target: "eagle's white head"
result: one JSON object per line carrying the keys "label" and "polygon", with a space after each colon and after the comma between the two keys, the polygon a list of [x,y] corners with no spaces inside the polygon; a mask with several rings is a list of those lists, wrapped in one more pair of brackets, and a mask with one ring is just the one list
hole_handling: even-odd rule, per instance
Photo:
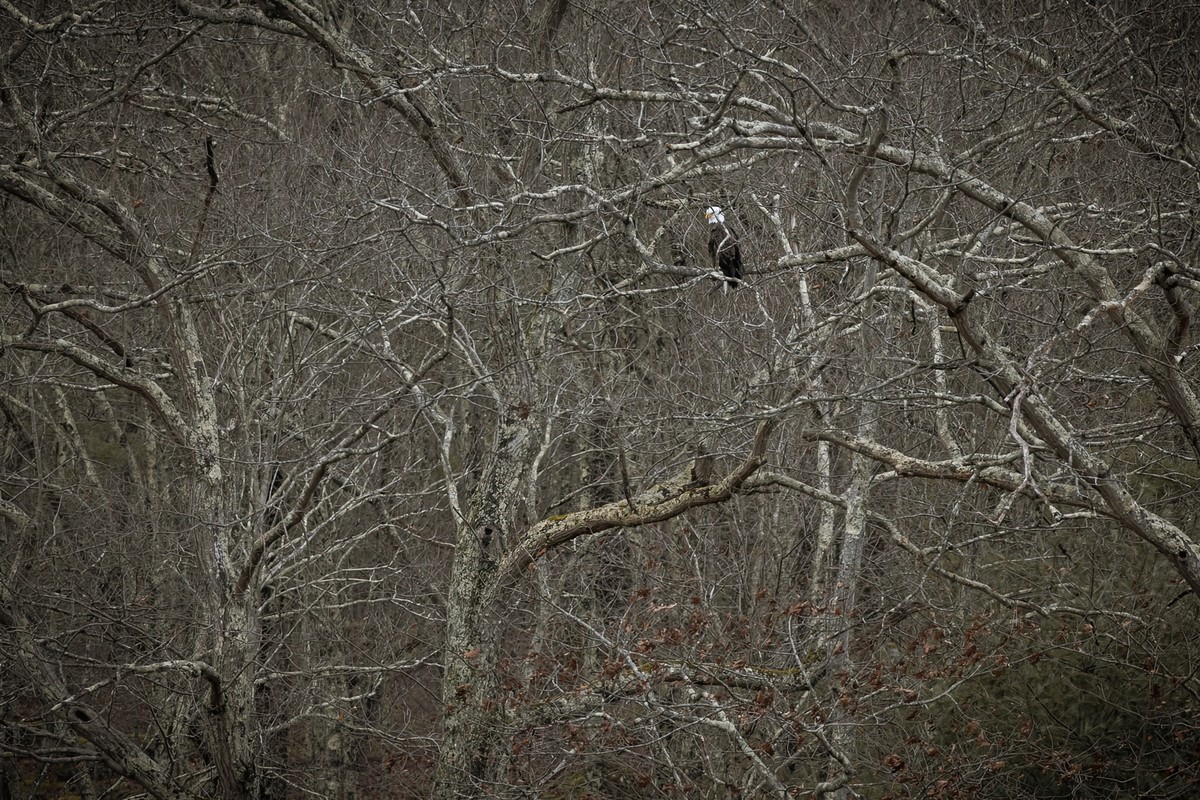
{"label": "eagle's white head", "polygon": [[705,217],[709,224],[714,225],[719,224],[723,224],[725,220],[721,207],[713,206],[705,209]]}

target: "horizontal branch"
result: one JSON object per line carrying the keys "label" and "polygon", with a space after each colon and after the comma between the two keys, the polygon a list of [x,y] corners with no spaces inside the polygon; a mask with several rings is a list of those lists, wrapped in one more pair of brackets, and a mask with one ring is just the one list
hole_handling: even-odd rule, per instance
{"label": "horizontal branch", "polygon": [[[952,481],[964,483],[975,482],[1011,491],[1023,491],[1033,499],[1037,495],[1026,486],[1027,480],[1023,474],[995,463],[983,464],[962,458],[934,461],[914,457],[874,441],[831,430],[810,433],[808,438],[830,442],[888,465],[899,475]],[[1079,492],[1075,483],[1060,482],[1043,486],[1043,493],[1051,501],[1071,506],[1104,511],[1104,507]],[[1012,461],[1020,460],[1020,453],[1012,453]]]}
{"label": "horizontal branch", "polygon": [[644,693],[649,686],[686,684],[691,687],[725,690],[738,689],[754,692],[764,689],[800,693],[811,691],[824,673],[813,676],[803,668],[774,668],[751,665],[737,667],[711,662],[656,660],[634,661],[634,667],[625,667],[615,675],[586,682],[575,688],[515,710],[507,723],[521,729],[555,724],[563,720],[592,713],[611,701],[633,698]]}

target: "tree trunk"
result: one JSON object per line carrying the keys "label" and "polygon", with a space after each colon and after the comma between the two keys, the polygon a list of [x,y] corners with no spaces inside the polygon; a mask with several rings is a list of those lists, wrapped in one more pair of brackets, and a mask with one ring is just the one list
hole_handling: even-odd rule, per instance
{"label": "tree trunk", "polygon": [[215,766],[222,795],[228,800],[261,800],[262,779],[255,755],[254,738],[251,733],[252,721],[255,717],[255,686],[258,633],[256,609],[243,600],[228,603],[222,614],[213,657],[213,667],[222,678],[221,691],[209,690],[204,712],[208,746]]}
{"label": "tree trunk", "polygon": [[470,505],[469,518],[458,526],[447,604],[447,621],[443,652],[442,698],[444,715],[441,750],[434,776],[433,797],[437,800],[477,797],[491,778],[491,751],[499,734],[494,721],[500,712],[496,699],[495,663],[500,627],[486,619],[487,609],[483,607],[483,590],[494,567],[488,551],[512,547],[512,523],[531,443],[531,422],[522,411],[507,414]]}

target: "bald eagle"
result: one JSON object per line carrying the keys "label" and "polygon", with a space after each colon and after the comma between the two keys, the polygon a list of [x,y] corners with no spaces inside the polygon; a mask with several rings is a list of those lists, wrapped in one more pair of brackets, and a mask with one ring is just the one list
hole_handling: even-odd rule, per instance
{"label": "bald eagle", "polygon": [[710,234],[708,248],[713,264],[719,267],[726,279],[723,284],[723,292],[731,286],[735,288],[740,286],[743,275],[743,268],[740,250],[736,235],[725,225],[724,216],[721,207],[713,206],[706,209],[705,215],[710,227]]}

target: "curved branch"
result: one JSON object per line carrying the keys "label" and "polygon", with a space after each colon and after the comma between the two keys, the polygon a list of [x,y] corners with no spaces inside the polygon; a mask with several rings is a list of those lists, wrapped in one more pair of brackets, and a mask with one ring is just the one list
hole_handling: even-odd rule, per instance
{"label": "curved branch", "polygon": [[469,205],[471,201],[466,172],[439,131],[437,123],[418,99],[409,92],[398,87],[396,79],[385,74],[370,55],[344,34],[317,17],[316,13],[288,0],[282,0],[271,5],[279,11],[279,16],[297,27],[306,38],[327,52],[336,65],[352,73],[378,98],[401,116],[427,148],[462,205]]}
{"label": "curved branch", "polygon": [[173,400],[159,384],[129,367],[112,363],[64,339],[32,339],[12,337],[5,337],[0,343],[0,349],[9,348],[54,354],[68,359],[102,379],[133,392],[146,400],[154,411],[163,421],[174,439],[185,447],[197,446],[191,427]]}
{"label": "curved branch", "polygon": [[750,452],[740,464],[716,483],[699,486],[694,474],[695,462],[691,463],[677,475],[640,493],[633,501],[622,500],[594,508],[546,518],[529,528],[520,539],[501,559],[484,594],[491,595],[502,585],[528,567],[551,550],[579,537],[617,528],[630,528],[671,519],[692,508],[723,502],[738,493],[748,479],[763,464],[766,444],[777,420],[768,418],[758,424]]}

